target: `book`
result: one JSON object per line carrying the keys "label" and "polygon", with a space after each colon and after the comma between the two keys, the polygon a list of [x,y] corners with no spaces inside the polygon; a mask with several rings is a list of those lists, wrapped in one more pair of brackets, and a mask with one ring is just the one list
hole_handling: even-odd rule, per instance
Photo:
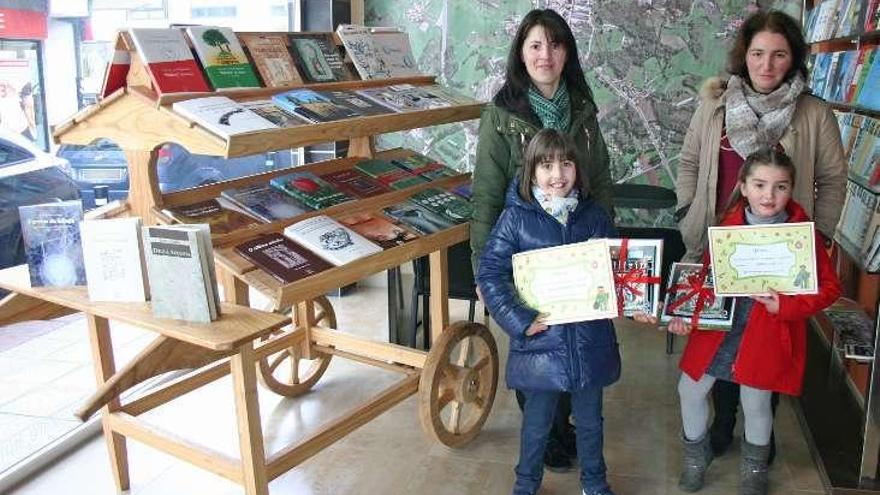
{"label": "book", "polygon": [[327,82],[351,80],[353,78],[351,73],[344,63],[330,33],[289,33],[288,38],[300,75],[308,82]]}
{"label": "book", "polygon": [[297,115],[285,111],[276,105],[270,99],[264,99],[252,101],[241,102],[241,105],[268,121],[281,128],[287,128],[307,124],[309,121]]}
{"label": "book", "polygon": [[875,54],[871,61],[870,67],[863,68],[867,73],[864,80],[861,85],[856,102],[857,105],[870,109],[876,110],[880,109],[880,62]]}
{"label": "book", "polygon": [[356,93],[372,100],[396,112],[418,111],[449,107],[452,103],[425,90],[421,87],[408,84],[395,85],[357,90]]}
{"label": "book", "polygon": [[463,223],[468,221],[471,217],[473,213],[473,208],[470,202],[460,197],[442,189],[434,188],[427,188],[416,193],[411,196],[410,201],[421,206],[430,211],[448,220],[453,223]]}
{"label": "book", "polygon": [[231,99],[224,96],[213,96],[174,102],[171,108],[176,112],[202,126],[206,129],[224,138],[243,133],[269,129],[276,129],[278,126]]}
{"label": "book", "polygon": [[147,69],[155,90],[159,95],[182,92],[207,92],[211,91],[198,64],[192,54],[182,32],[175,28],[130,28],[129,33],[137,51]]}
{"label": "book", "polygon": [[171,218],[183,224],[193,224],[204,223],[209,225],[212,233],[217,234],[226,234],[241,229],[259,225],[261,222],[254,218],[245,215],[239,212],[223,207],[217,199],[210,199],[205,201],[165,208],[163,212]]}
{"label": "book", "polygon": [[211,286],[206,257],[213,257],[209,241],[206,248],[199,231],[188,226],[151,226],[142,228],[145,257],[151,293],[151,303],[153,315],[162,318],[170,318],[203,323],[210,322],[218,317],[215,299],[216,287]]}
{"label": "book", "polygon": [[325,96],[331,103],[351,109],[359,115],[379,115],[391,113],[387,107],[378,104],[372,100],[363,97],[351,91],[339,90],[324,90],[319,93]]}
{"label": "book", "polygon": [[360,116],[361,113],[346,105],[341,105],[330,100],[327,96],[310,89],[298,89],[278,94],[272,96],[272,101],[281,108],[302,117],[311,122],[318,123],[345,119]]}
{"label": "book", "polygon": [[88,284],[88,293],[90,301],[108,301],[141,302],[149,299],[149,294],[141,233],[141,220],[137,217],[111,219],[85,220],[80,223],[85,273]]}
{"label": "book", "polygon": [[112,58],[106,66],[100,94],[101,98],[106,98],[119,89],[126,87],[128,74],[131,62],[130,56],[130,52],[122,48],[117,47],[113,52]]}
{"label": "book", "polygon": [[423,235],[427,235],[436,233],[455,225],[455,223],[421,206],[410,201],[406,201],[385,208],[383,211],[386,215],[397,220],[410,228]]}
{"label": "book", "polygon": [[444,100],[455,105],[467,105],[476,104],[479,102],[471,97],[464,95],[444,86],[433,84],[432,85],[420,86],[421,89],[440,99]]}
{"label": "book", "polygon": [[367,159],[359,161],[355,166],[356,169],[377,180],[381,183],[393,189],[397,190],[402,189],[427,182],[427,179],[416,175],[409,171],[395,165],[389,161],[378,159]]}
{"label": "book", "polygon": [[847,193],[840,220],[837,225],[834,237],[837,242],[850,254],[852,258],[858,260],[863,247],[866,243],[868,230],[880,202],[880,195],[849,179],[847,183]]}
{"label": "book", "polygon": [[391,162],[395,165],[410,171],[431,181],[445,177],[452,177],[460,173],[426,156],[418,154],[414,154],[403,158],[392,159]]}
{"label": "book", "polygon": [[340,24],[336,27],[336,32],[361,79],[366,80],[387,78],[391,77],[391,73],[376,48],[368,28],[362,25]]}
{"label": "book", "polygon": [[318,215],[295,223],[288,226],[284,229],[284,235],[307,248],[330,263],[339,266],[382,251],[382,248],[339,222],[325,215]]}
{"label": "book", "polygon": [[377,53],[379,57],[388,71],[390,77],[403,77],[416,76],[421,74],[419,70],[415,59],[413,55],[408,34],[401,31],[378,31],[373,29],[370,34]]}
{"label": "book", "polygon": [[303,84],[287,45],[287,38],[285,34],[258,33],[243,33],[238,35],[252,59],[263,82],[266,87],[283,87]]}
{"label": "book", "polygon": [[267,184],[256,184],[226,189],[221,192],[221,197],[228,200],[256,218],[268,223],[295,217],[301,215],[311,209],[301,204],[284,192],[279,191]]}
{"label": "book", "polygon": [[850,86],[847,98],[847,102],[855,102],[863,86],[877,51],[873,47],[865,46],[860,49],[860,53],[856,71],[854,75],[853,81]]}
{"label": "book", "polygon": [[234,250],[241,255],[282,283],[288,284],[326,270],[334,266],[307,249],[281,234],[273,233],[260,236],[244,243],[235,246]]}
{"label": "book", "polygon": [[190,39],[210,82],[216,90],[235,88],[249,88],[260,87],[260,83],[252,66],[248,60],[235,33],[229,27],[211,26],[191,26],[186,29]]}
{"label": "book", "polygon": [[332,184],[340,190],[356,198],[361,198],[370,197],[389,192],[391,189],[375,179],[356,169],[345,169],[324,174],[319,177]]}
{"label": "book", "polygon": [[28,267],[31,286],[36,287],[48,286],[59,287],[86,285],[86,280],[79,224],[83,218],[82,203],[78,200],[23,206],[18,207],[25,255]]}
{"label": "book", "polygon": [[623,312],[622,316],[631,317],[638,313],[655,316],[658,314],[660,297],[660,282],[662,263],[662,253],[663,243],[662,239],[627,239],[627,246],[626,259],[621,261],[621,255],[623,239],[607,239],[612,267],[617,283],[619,276],[625,278],[629,273],[638,278],[651,277],[656,278],[658,282],[653,284],[645,282],[627,281],[622,287],[615,284],[618,297],[622,296],[623,302],[622,306]]}
{"label": "book", "polygon": [[[683,318],[686,323],[690,323],[695,313],[699,295],[694,289],[699,285],[699,275],[702,269],[702,265],[697,263],[686,263],[674,262],[671,268],[660,322],[668,324],[675,317]],[[735,297],[708,297],[708,293],[714,293],[714,285],[711,267],[707,267],[707,271],[703,284],[705,298],[702,307],[699,312],[697,326],[703,329],[722,330],[729,331],[732,325],[736,302]]]}
{"label": "book", "polygon": [[353,198],[311,172],[296,172],[272,178],[270,182],[271,186],[290,195],[296,200],[315,210],[321,209],[353,200]]}
{"label": "book", "polygon": [[339,222],[347,226],[364,237],[379,245],[384,249],[392,248],[418,238],[418,235],[390,221],[382,215],[367,212],[350,215],[339,219]]}

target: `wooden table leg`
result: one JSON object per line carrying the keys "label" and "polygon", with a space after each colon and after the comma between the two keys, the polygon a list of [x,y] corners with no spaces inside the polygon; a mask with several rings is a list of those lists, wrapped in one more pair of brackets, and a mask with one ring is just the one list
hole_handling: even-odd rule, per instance
{"label": "wooden table leg", "polygon": [[238,353],[231,357],[231,369],[234,385],[234,392],[245,492],[249,495],[268,495],[268,481],[261,423],[256,383],[255,357],[253,344],[249,342],[241,347]]}
{"label": "wooden table leg", "polygon": [[[86,319],[88,323],[95,375],[98,387],[102,386],[115,372],[115,365],[109,329],[109,323],[107,319],[90,314],[86,314]],[[114,478],[119,491],[127,491],[130,487],[130,481],[128,465],[126,441],[123,435],[113,432],[110,426],[109,419],[110,413],[119,409],[121,401],[117,398],[110,401],[101,410],[102,429],[107,446]]]}
{"label": "wooden table leg", "polygon": [[430,323],[432,344],[436,342],[441,336],[441,332],[449,326],[448,287],[448,250],[444,248],[433,252],[429,256],[430,282]]}

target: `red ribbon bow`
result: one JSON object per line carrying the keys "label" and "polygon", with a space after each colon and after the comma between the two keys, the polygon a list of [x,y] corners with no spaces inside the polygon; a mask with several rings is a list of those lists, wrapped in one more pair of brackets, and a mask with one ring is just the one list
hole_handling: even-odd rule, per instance
{"label": "red ribbon bow", "polygon": [[675,284],[668,289],[673,293],[677,293],[680,291],[685,291],[684,295],[669,302],[667,311],[671,312],[697,295],[697,299],[691,320],[692,329],[698,329],[699,316],[705,306],[713,304],[715,300],[714,288],[705,286],[705,281],[708,271],[708,264],[704,262],[700,271],[698,274],[691,274],[686,277],[685,283]]}
{"label": "red ribbon bow", "polygon": [[621,246],[618,258],[618,268],[614,274],[615,287],[617,294],[618,315],[623,317],[624,293],[627,292],[636,296],[640,296],[644,293],[634,284],[660,284],[660,277],[653,276],[649,276],[645,268],[641,267],[635,267],[628,270],[625,267],[628,254],[628,238],[623,238],[621,244]]}

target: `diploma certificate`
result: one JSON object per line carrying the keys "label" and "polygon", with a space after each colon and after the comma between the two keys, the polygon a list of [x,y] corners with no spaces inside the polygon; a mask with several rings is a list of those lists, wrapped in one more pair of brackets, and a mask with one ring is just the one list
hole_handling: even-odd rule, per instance
{"label": "diploma certificate", "polygon": [[548,315],[544,322],[548,324],[557,324],[617,317],[617,301],[607,240],[601,239],[530,251],[515,254],[512,259],[514,282],[520,297],[526,305]]}
{"label": "diploma certificate", "polygon": [[709,241],[716,295],[737,296],[767,294],[769,289],[788,294],[814,294],[818,293],[817,280],[815,230],[813,222],[723,227],[709,227]]}

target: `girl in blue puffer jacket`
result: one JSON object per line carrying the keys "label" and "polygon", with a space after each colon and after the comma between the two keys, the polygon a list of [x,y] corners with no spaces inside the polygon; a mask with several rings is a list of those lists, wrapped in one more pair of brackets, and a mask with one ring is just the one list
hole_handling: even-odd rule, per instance
{"label": "girl in blue puffer jacket", "polygon": [[620,376],[620,360],[615,332],[611,321],[606,319],[548,326],[542,322],[543,315],[524,304],[517,294],[513,280],[512,256],[520,252],[585,241],[592,238],[613,237],[614,231],[606,211],[588,197],[587,186],[577,172],[575,149],[568,137],[558,131],[548,128],[540,131],[532,139],[526,151],[520,177],[512,182],[507,192],[505,206],[488,239],[480,260],[477,279],[483,299],[494,319],[510,337],[510,349],[507,362],[506,377],[508,387],[522,391],[526,396],[514,495],[535,494],[540,487],[543,473],[543,453],[561,392],[571,392],[581,482],[585,495],[613,495],[607,483],[603,449],[602,388],[614,383]]}

